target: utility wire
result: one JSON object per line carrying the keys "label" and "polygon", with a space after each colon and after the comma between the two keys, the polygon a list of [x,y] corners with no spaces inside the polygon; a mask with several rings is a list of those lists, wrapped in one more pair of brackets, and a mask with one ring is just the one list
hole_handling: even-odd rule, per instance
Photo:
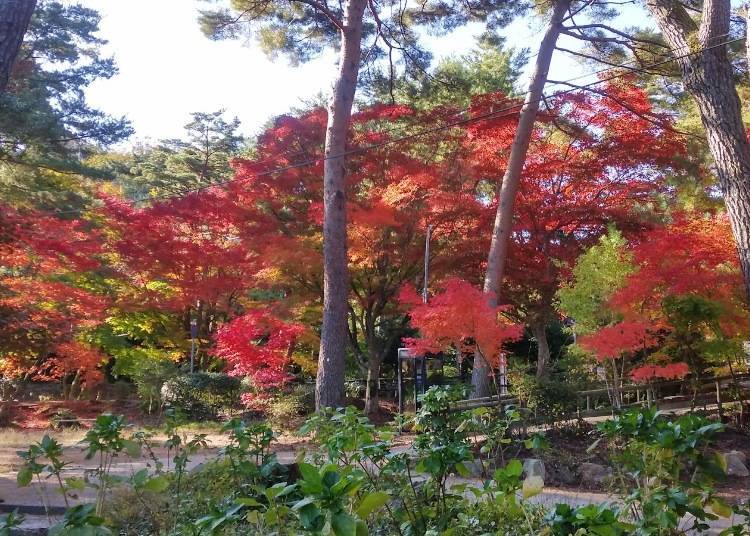
{"label": "utility wire", "polygon": [[[521,110],[524,105],[523,101],[497,110],[492,109],[488,112],[457,120],[448,123],[372,144],[354,148],[332,155],[315,157],[301,162],[256,173],[252,175],[243,177],[235,177],[223,181],[219,181],[187,190],[182,197],[211,188],[223,186],[238,182],[276,174],[305,167],[329,160],[364,153],[390,145],[409,141],[456,127],[486,120],[504,117]],[[630,72],[616,72],[615,74],[547,95],[543,95],[542,99],[550,99],[589,88],[627,76]],[[643,69],[649,69],[673,62],[677,60],[693,56],[709,50],[744,40],[746,37],[739,37],[666,59],[644,66]],[[609,67],[584,75],[579,75],[568,80],[556,82],[550,85],[562,85],[585,76],[592,76],[621,68],[627,69],[627,62],[615,67]],[[164,195],[132,200],[131,204],[147,201],[175,198],[175,196]],[[79,209],[66,211],[55,211],[54,214],[81,214],[90,209]],[[470,109],[465,109],[452,115],[464,114],[468,113]]]}

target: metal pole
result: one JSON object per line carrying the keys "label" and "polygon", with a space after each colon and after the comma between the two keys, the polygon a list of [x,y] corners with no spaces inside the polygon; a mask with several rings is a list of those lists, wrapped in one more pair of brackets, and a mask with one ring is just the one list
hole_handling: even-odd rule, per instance
{"label": "metal pole", "polygon": [[197,319],[193,318],[190,322],[191,342],[190,367],[190,374],[194,373],[194,363],[196,350],[196,346],[195,341],[197,334]]}
{"label": "metal pole", "polygon": [[425,305],[428,301],[428,294],[429,272],[430,246],[432,227],[432,225],[428,225],[427,230],[425,244],[424,267],[424,280],[422,296]]}
{"label": "metal pole", "polygon": [[401,352],[399,351],[397,358],[397,366],[398,404],[398,410],[399,414],[402,414],[404,409],[403,397],[402,372],[402,361]]}

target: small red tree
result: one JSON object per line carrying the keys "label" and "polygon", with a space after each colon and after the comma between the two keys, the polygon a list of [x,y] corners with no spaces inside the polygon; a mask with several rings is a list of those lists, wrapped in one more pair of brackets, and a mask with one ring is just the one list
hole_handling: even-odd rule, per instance
{"label": "small red tree", "polygon": [[511,323],[503,314],[506,308],[502,307],[491,307],[480,290],[467,282],[456,278],[451,278],[444,283],[442,291],[432,297],[425,305],[412,287],[404,287],[400,296],[401,303],[407,307],[411,325],[419,331],[421,337],[404,340],[415,356],[439,352],[449,348],[455,349],[460,357],[467,353],[477,353],[487,362],[489,370],[499,366],[504,344],[520,337],[524,331],[521,326]]}
{"label": "small red tree", "polygon": [[217,330],[215,347],[213,351],[216,356],[225,360],[230,367],[229,371],[231,375],[248,377],[256,387],[261,389],[281,386],[291,378],[288,368],[296,342],[305,333],[305,328],[300,324],[283,321],[264,310],[253,310],[226,323]]}
{"label": "small red tree", "polygon": [[105,376],[100,369],[101,365],[107,361],[107,357],[99,349],[77,341],[71,341],[56,344],[53,349],[53,356],[36,370],[35,377],[45,381],[61,381],[63,385],[63,397],[67,399],[77,396],[85,389],[90,389],[103,380]]}

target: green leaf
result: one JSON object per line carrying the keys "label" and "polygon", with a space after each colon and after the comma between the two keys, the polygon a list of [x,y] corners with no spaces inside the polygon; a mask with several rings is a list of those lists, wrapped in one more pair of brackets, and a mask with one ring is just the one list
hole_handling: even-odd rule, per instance
{"label": "green leaf", "polygon": [[594,535],[599,536],[616,536],[617,532],[613,526],[609,525],[600,525],[598,526],[594,526],[589,529]]}
{"label": "green leaf", "polygon": [[353,516],[343,513],[332,515],[331,524],[333,532],[336,536],[357,536],[357,520]]}
{"label": "green leaf", "polygon": [[722,470],[722,471],[726,475],[728,468],[727,462],[725,457],[722,453],[718,452],[715,453],[715,458],[716,462]]}
{"label": "green leaf", "polygon": [[383,492],[372,492],[365,496],[360,503],[356,511],[357,516],[365,520],[372,512],[378,510],[389,501],[389,495]]}
{"label": "green leaf", "polygon": [[256,507],[261,506],[260,502],[253,498],[245,497],[247,498],[238,498],[235,502],[240,505],[250,507]]}
{"label": "green leaf", "polygon": [[724,518],[730,518],[733,513],[732,508],[724,501],[718,498],[714,498],[710,503],[710,507],[713,512],[717,515]]}
{"label": "green leaf", "polygon": [[509,475],[512,476],[521,476],[523,472],[523,466],[521,462],[516,459],[512,459],[503,470]]}
{"label": "green leaf", "polygon": [[315,502],[314,498],[310,497],[306,497],[297,502],[292,506],[292,510],[299,510],[303,508],[308,505],[312,504]]}
{"label": "green leaf", "polygon": [[23,467],[18,471],[17,478],[17,483],[19,487],[24,487],[28,486],[31,482],[33,477],[33,471],[28,467]]}
{"label": "green leaf", "polygon": [[471,473],[463,462],[460,462],[455,465],[456,471],[461,477],[465,478],[469,478],[471,475]]}
{"label": "green leaf", "polygon": [[537,495],[542,492],[544,487],[544,483],[543,479],[539,476],[529,476],[523,481],[522,490],[523,497],[526,499]]}
{"label": "green leaf", "polygon": [[141,449],[141,445],[136,441],[130,440],[124,440],[123,443],[124,448],[127,454],[131,458],[140,458],[142,453]]}
{"label": "green leaf", "polygon": [[157,493],[160,493],[166,490],[169,486],[169,481],[166,477],[162,476],[155,476],[146,481],[144,485],[144,489]]}
{"label": "green leaf", "polygon": [[367,536],[369,535],[369,531],[367,525],[363,520],[359,519],[360,520],[357,520],[356,532],[356,536]]}
{"label": "green leaf", "polygon": [[322,478],[317,468],[307,463],[299,463],[298,466],[301,475],[304,481],[313,484],[322,485]]}

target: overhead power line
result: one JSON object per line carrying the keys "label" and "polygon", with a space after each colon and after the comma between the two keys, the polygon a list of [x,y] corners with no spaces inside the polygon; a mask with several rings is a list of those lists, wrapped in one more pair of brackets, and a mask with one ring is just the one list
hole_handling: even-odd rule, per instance
{"label": "overhead power line", "polygon": [[[237,177],[204,185],[187,190],[183,196],[175,196],[163,195],[131,200],[132,204],[148,201],[156,201],[166,199],[173,199],[213,188],[302,168],[332,159],[361,154],[390,145],[409,141],[457,127],[482,121],[504,117],[521,110],[524,105],[523,101],[497,110],[491,107],[490,111],[421,130],[417,132],[392,138],[376,143],[353,148],[333,155],[324,155],[293,164],[282,166],[269,170],[242,177]],[[617,72],[612,75],[542,96],[543,99],[550,99],[589,88],[627,76],[631,72]],[[716,48],[745,40],[745,37],[739,37],[679,55],[664,59],[642,67],[645,70],[654,68]],[[549,85],[564,85],[587,76],[595,76],[605,72],[620,69],[627,69],[629,61],[622,64],[594,71],[586,75],[579,75],[566,80],[555,82]],[[54,211],[58,215],[81,214],[89,209],[80,209],[65,211]],[[469,108],[447,115],[450,116],[463,115],[469,112]],[[260,162],[269,161],[270,157]]]}

